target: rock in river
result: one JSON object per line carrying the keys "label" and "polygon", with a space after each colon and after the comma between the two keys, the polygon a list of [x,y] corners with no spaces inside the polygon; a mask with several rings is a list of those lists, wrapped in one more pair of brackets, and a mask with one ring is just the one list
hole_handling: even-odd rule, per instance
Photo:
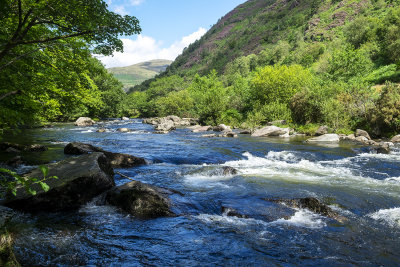
{"label": "rock in river", "polygon": [[77,119],[75,123],[76,126],[90,126],[94,124],[95,124],[95,120],[94,122],[91,118],[87,117],[81,117]]}
{"label": "rock in river", "polygon": [[335,134],[324,134],[324,135],[308,139],[306,142],[319,143],[338,143],[339,141],[339,135]]}
{"label": "rock in river", "polygon": [[135,216],[142,218],[153,218],[167,216],[173,216],[174,214],[170,209],[169,199],[163,194],[163,190],[154,186],[142,183],[138,181],[134,181],[118,187],[115,187],[108,192],[106,196],[106,201],[110,204],[119,207],[123,210]]}
{"label": "rock in river", "polygon": [[341,216],[336,212],[326,205],[322,203],[317,199],[313,197],[305,197],[307,198],[289,199],[264,199],[271,202],[279,203],[283,203],[289,206],[290,207],[298,209],[299,208],[307,209],[311,211],[322,215],[336,220],[340,222],[347,220],[345,217]]}
{"label": "rock in river", "polygon": [[357,129],[355,133],[355,137],[360,137],[360,136],[364,137],[368,140],[371,140],[370,136],[367,131],[359,129]]}
{"label": "rock in river", "polygon": [[64,154],[79,155],[95,152],[100,152],[104,154],[110,161],[112,167],[122,168],[129,167],[146,164],[145,159],[126,154],[120,153],[115,153],[106,151],[101,148],[88,144],[78,142],[74,142],[66,145],[64,149]]}
{"label": "rock in river", "polygon": [[288,128],[282,128],[275,126],[267,126],[265,127],[257,130],[251,135],[254,137],[258,137],[277,136],[283,137],[289,135],[290,129]]}
{"label": "rock in river", "polygon": [[[47,165],[49,169],[48,177],[57,175],[58,179],[49,179],[45,181],[50,187],[50,191],[44,192],[41,187],[36,184],[32,186],[37,193],[35,196],[28,193],[22,188],[18,188],[16,197],[12,195],[8,196],[4,204],[6,206],[15,209],[33,213],[44,211],[54,212],[75,209],[86,203],[96,196],[111,188],[115,185],[113,178],[114,173],[110,163],[103,153],[91,153],[93,154],[84,155],[77,157],[72,157],[63,161]],[[44,176],[39,170],[35,170],[25,175],[28,177],[34,177],[39,178]]]}

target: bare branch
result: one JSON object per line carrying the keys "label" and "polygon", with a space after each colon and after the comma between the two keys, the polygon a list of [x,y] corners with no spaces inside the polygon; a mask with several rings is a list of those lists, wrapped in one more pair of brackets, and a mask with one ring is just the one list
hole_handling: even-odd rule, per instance
{"label": "bare branch", "polygon": [[27,44],[44,43],[51,42],[56,40],[67,39],[69,38],[81,36],[93,33],[93,31],[84,31],[86,32],[81,32],[67,35],[59,36],[45,39],[41,39],[28,41],[22,42],[18,42],[17,45],[23,44]]}
{"label": "bare branch", "polygon": [[7,93],[0,96],[0,101],[3,99],[12,95],[20,94],[21,92],[21,90],[15,90],[17,91],[12,91]]}
{"label": "bare branch", "polygon": [[29,55],[30,54],[37,51],[41,49],[42,48],[38,48],[27,52],[23,54],[18,56],[11,60],[7,63],[1,66],[0,67],[0,71],[13,63],[22,58]]}

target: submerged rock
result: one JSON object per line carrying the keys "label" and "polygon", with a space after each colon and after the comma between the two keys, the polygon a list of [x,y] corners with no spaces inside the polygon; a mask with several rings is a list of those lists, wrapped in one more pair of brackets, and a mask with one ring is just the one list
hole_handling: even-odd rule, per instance
{"label": "submerged rock", "polygon": [[74,142],[66,145],[64,149],[64,154],[76,155],[80,155],[95,152],[99,152],[103,153],[108,159],[113,167],[131,167],[146,164],[145,159],[126,154],[120,153],[115,153],[106,151],[101,148],[88,144],[78,142]]}
{"label": "submerged rock", "polygon": [[94,122],[91,118],[87,117],[81,117],[77,119],[75,123],[76,126],[90,126],[94,124],[95,124],[95,120]]}
{"label": "submerged rock", "polygon": [[260,137],[275,136],[284,137],[289,136],[290,130],[289,128],[282,128],[275,126],[267,126],[265,127],[257,130],[251,135],[254,137]]}
{"label": "submerged rock", "polygon": [[234,168],[229,166],[225,166],[221,169],[223,170],[223,175],[235,175],[239,172]]}
{"label": "submerged rock", "polygon": [[244,218],[248,218],[248,216],[240,213],[236,210],[232,208],[226,207],[222,207],[221,210],[223,215],[230,217]]}
{"label": "submerged rock", "polygon": [[307,198],[289,199],[264,199],[271,202],[279,203],[283,203],[289,206],[289,207],[298,209],[300,208],[307,209],[313,212],[336,220],[340,222],[347,220],[347,218],[343,217],[326,205],[322,203],[317,199],[313,197],[305,197]]}
{"label": "submerged rock", "polygon": [[[54,212],[75,209],[86,203],[96,196],[115,186],[113,178],[114,173],[110,163],[103,153],[91,153],[93,154],[84,155],[77,157],[73,157],[60,162],[46,165],[49,169],[48,177],[57,176],[59,179],[49,179],[45,181],[50,188],[46,193],[38,184],[33,184],[32,187],[38,194],[32,195],[28,193],[22,188],[17,189],[17,196],[8,195],[4,205],[11,208],[28,212],[33,213],[44,211]],[[44,176],[39,170],[34,170],[24,176],[39,178]]]}
{"label": "submerged rock", "polygon": [[115,187],[108,192],[106,196],[106,201],[110,204],[116,206],[133,215],[142,218],[154,218],[168,216],[173,216],[174,214],[170,209],[170,204],[169,200],[164,193],[165,189],[161,189],[154,186],[142,183],[138,181],[134,181],[118,187]]}
{"label": "submerged rock", "polygon": [[339,135],[335,134],[324,134],[324,135],[308,139],[306,142],[315,143],[335,143],[339,142]]}

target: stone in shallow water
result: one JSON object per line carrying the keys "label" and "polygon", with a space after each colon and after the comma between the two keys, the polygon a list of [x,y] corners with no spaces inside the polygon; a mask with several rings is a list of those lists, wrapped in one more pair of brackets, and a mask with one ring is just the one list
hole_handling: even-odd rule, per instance
{"label": "stone in shallow water", "polygon": [[75,123],[76,126],[90,126],[94,124],[95,124],[95,120],[94,122],[91,118],[87,117],[81,117],[77,119]]}
{"label": "stone in shallow water", "polygon": [[[76,209],[85,204],[93,198],[111,188],[115,185],[113,178],[114,173],[110,163],[103,153],[94,153],[70,158],[60,162],[47,165],[49,169],[48,177],[57,176],[59,179],[49,179],[45,181],[51,189],[45,193],[40,186],[36,184],[31,186],[37,193],[35,196],[28,193],[22,188],[17,189],[17,196],[9,195],[5,201],[4,205],[11,208],[28,212],[33,213],[44,211],[54,212],[58,211]],[[38,170],[34,170],[25,176],[39,178],[44,175]]]}
{"label": "stone in shallow water", "polygon": [[282,128],[275,126],[266,126],[266,127],[256,130],[251,136],[256,137],[260,137],[277,136],[285,136],[289,135],[290,129],[288,128]]}
{"label": "stone in shallow water", "polygon": [[145,184],[138,181],[134,181],[118,187],[115,187],[108,192],[106,196],[106,201],[110,204],[116,206],[129,213],[140,218],[153,218],[169,216],[173,216],[174,214],[170,209],[170,204],[168,199],[163,192],[164,190],[151,185]]}
{"label": "stone in shallow water", "polygon": [[340,139],[338,134],[324,134],[324,135],[308,139],[306,142],[311,143],[338,143]]}
{"label": "stone in shallow water", "polygon": [[114,167],[121,167],[119,168],[131,167],[146,164],[145,159],[126,154],[120,153],[115,153],[106,151],[101,148],[88,144],[77,142],[73,142],[66,145],[64,149],[64,154],[76,155],[80,155],[89,153],[94,152],[99,152],[104,153],[106,157],[110,160],[111,165]]}
{"label": "stone in shallow water", "polygon": [[264,199],[267,201],[278,203],[283,203],[289,206],[290,207],[298,209],[299,208],[307,209],[313,212],[336,220],[340,222],[346,221],[348,219],[344,217],[343,217],[326,205],[322,203],[317,199],[313,197],[304,197],[306,198],[288,199]]}

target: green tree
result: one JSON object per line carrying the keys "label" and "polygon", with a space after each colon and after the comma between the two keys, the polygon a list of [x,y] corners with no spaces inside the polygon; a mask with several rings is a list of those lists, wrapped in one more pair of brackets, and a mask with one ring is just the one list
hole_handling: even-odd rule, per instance
{"label": "green tree", "polygon": [[214,70],[207,76],[200,77],[199,74],[195,76],[194,80],[188,89],[194,101],[194,108],[195,112],[199,117],[201,123],[217,125],[220,122],[222,113],[226,110],[227,104],[229,100],[226,96],[226,90],[223,85],[221,81],[218,79],[216,71]]}
{"label": "green tree", "polygon": [[34,122],[42,120],[52,120],[58,118],[68,118],[98,110],[102,105],[101,92],[90,76],[90,67],[87,62],[91,60],[91,53],[99,53],[108,55],[115,51],[122,51],[122,42],[118,37],[123,34],[128,35],[141,32],[136,18],[129,16],[121,16],[107,10],[107,6],[104,1],[94,0],[83,1],[79,0],[66,1],[46,0],[3,0],[0,6],[0,21],[2,25],[0,32],[0,128]]}
{"label": "green tree", "polygon": [[251,92],[253,97],[253,101],[263,104],[271,102],[279,102],[284,104],[288,104],[290,99],[303,88],[308,86],[312,83],[313,77],[309,71],[298,65],[287,66],[283,65],[284,66],[268,66],[258,70],[251,82]]}

